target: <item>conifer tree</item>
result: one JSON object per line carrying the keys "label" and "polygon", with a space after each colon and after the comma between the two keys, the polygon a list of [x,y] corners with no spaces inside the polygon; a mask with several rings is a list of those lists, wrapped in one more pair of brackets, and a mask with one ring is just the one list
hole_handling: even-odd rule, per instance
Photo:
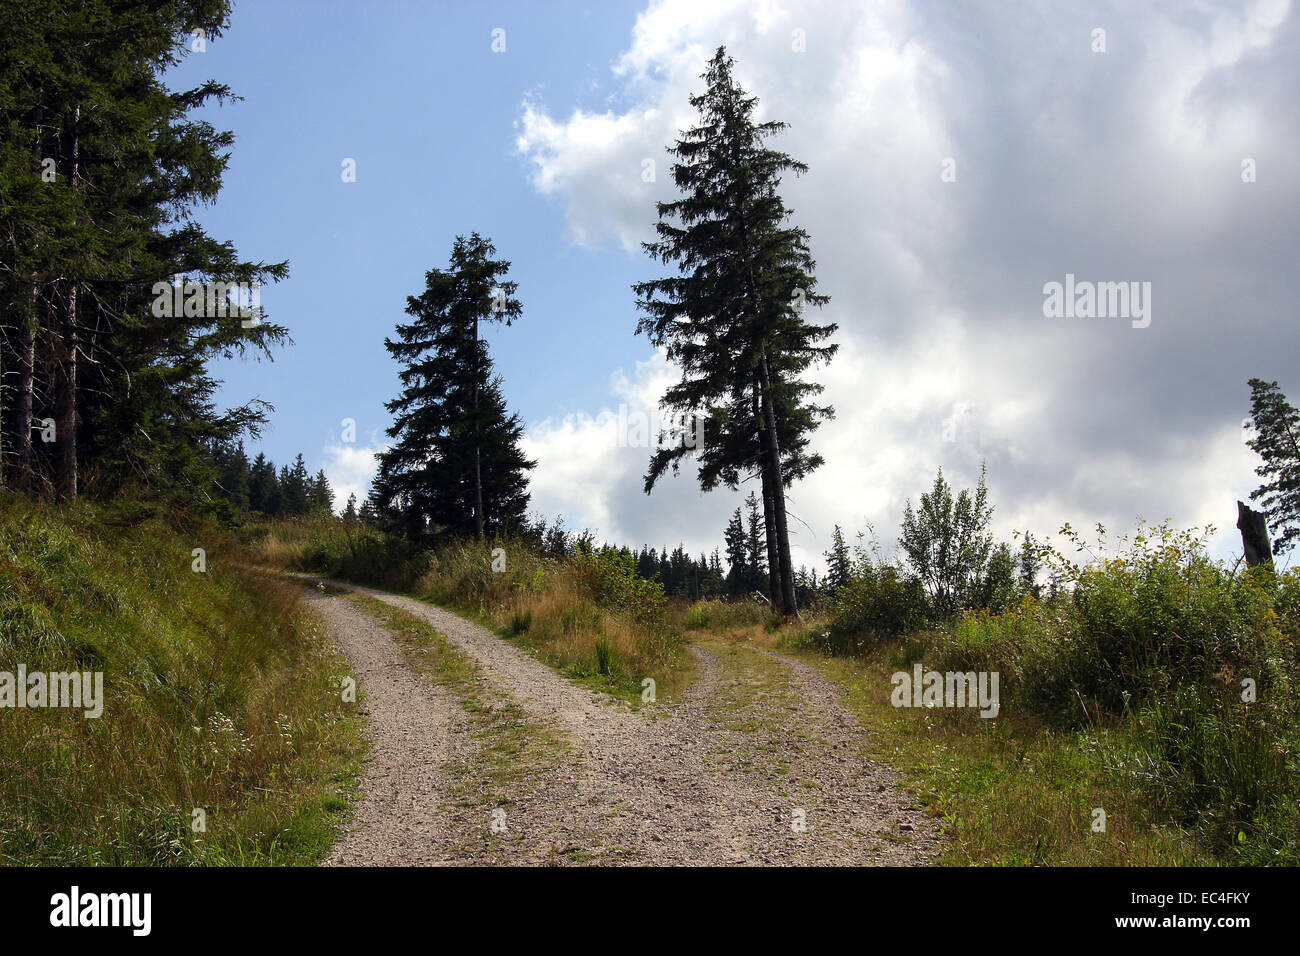
{"label": "conifer tree", "polygon": [[1042,589],[1037,580],[1042,564],[1042,554],[1031,533],[1026,531],[1021,544],[1019,563],[1019,577],[1022,593],[1030,595],[1036,599],[1040,597]]}
{"label": "conifer tree", "polygon": [[682,369],[682,380],[668,389],[661,404],[677,416],[703,418],[704,442],[697,448],[663,435],[644,480],[647,493],[670,467],[676,472],[683,457],[697,457],[701,488],[737,487],[743,472],[761,477],[770,597],[785,614],[796,610],[785,496],[786,486],[822,464],[821,456],[809,452],[809,435],[833,410],[811,403],[822,387],[800,377],[813,363],[829,361],[837,347],[824,343],[836,326],[809,324],[803,316],[807,305],[824,305],[829,299],[817,293],[806,231],[786,224],[789,213],[778,193],[782,173],[804,173],[806,166],[766,146],[764,140],[786,128],[783,122],[754,122],[755,97],[748,96],[733,78],[733,61],[720,46],[703,76],[708,89],[690,100],[700,120],[675,143],[672,173],[682,199],[658,205],[657,242],[644,244],[654,259],[677,266],[679,274],[634,285],[642,315],[637,328]]}
{"label": "conifer tree", "polygon": [[724,547],[728,568],[725,580],[727,593],[733,596],[746,593],[750,580],[747,540],[741,510],[737,507],[724,532]]}
{"label": "conifer tree", "polygon": [[508,325],[522,313],[513,282],[506,279],[510,263],[495,258],[494,244],[476,234],[456,237],[448,268],[428,271],[424,293],[408,298],[409,323],[398,325],[395,338],[385,339],[385,346],[400,365],[401,394],[385,406],[396,417],[387,433],[397,441],[381,455],[371,498],[377,511],[407,535],[416,538],[432,533],[495,535],[523,525],[527,503],[527,473],[534,465],[518,448],[524,429],[517,415],[509,413],[485,343],[480,334],[480,323],[503,321]]}
{"label": "conifer tree", "polygon": [[1256,467],[1256,474],[1266,480],[1251,495],[1251,500],[1259,502],[1266,513],[1273,536],[1273,551],[1276,556],[1290,549],[1300,536],[1300,412],[1288,402],[1276,381],[1269,383],[1257,378],[1248,381],[1251,388],[1251,419],[1253,434],[1247,440],[1248,446],[1260,456],[1262,463]]}
{"label": "conifer tree", "polygon": [[[217,387],[206,366],[213,357],[265,353],[288,336],[258,313],[254,322],[204,311],[157,315],[155,286],[179,274],[197,281],[267,282],[287,275],[287,265],[243,262],[230,244],[210,238],[192,218],[192,207],[216,198],[234,137],[188,115],[206,104],[233,98],[229,88],[212,82],[174,93],[162,76],[184,56],[192,30],[214,40],[226,28],[230,5],[224,0],[191,0],[126,8],[109,0],[46,5],[0,0],[0,202],[6,225],[0,238],[0,471],[25,486],[52,486],[62,498],[79,494],[81,467],[90,459],[107,482],[133,481],[157,488],[192,493],[211,487],[217,473],[209,448],[246,432],[254,435],[270,407],[256,401],[221,412],[212,401]],[[32,446],[32,423],[48,418],[54,423],[54,443]]]}
{"label": "conifer tree", "polygon": [[828,593],[833,594],[849,582],[852,574],[852,564],[849,549],[845,542],[842,531],[839,525],[835,525],[833,530],[831,548],[824,555],[827,562],[827,569],[825,579],[825,587]]}

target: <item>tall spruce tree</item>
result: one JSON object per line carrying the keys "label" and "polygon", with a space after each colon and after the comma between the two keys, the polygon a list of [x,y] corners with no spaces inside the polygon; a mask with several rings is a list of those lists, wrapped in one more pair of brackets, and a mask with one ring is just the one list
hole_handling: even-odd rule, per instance
{"label": "tall spruce tree", "polygon": [[807,166],[765,146],[766,139],[786,128],[784,122],[754,122],[755,102],[734,80],[732,60],[720,46],[703,76],[708,89],[690,100],[700,119],[669,151],[676,159],[671,172],[683,199],[658,205],[657,242],[644,244],[647,252],[663,263],[677,265],[677,275],[634,285],[642,315],[637,328],[682,369],[682,380],[668,389],[661,404],[676,415],[704,419],[704,440],[697,448],[663,435],[644,480],[647,493],[670,467],[676,474],[682,457],[697,457],[700,487],[709,491],[720,483],[736,489],[743,473],[757,473],[761,479],[771,599],[779,609],[788,614],[797,610],[786,507],[786,486],[821,465],[822,457],[809,451],[809,435],[833,410],[810,402],[823,388],[800,378],[812,363],[830,361],[837,347],[826,342],[836,326],[808,324],[803,315],[806,305],[823,305],[830,300],[817,292],[806,231],[785,224],[790,214],[778,192],[782,173],[803,173]]}
{"label": "tall spruce tree", "polygon": [[480,538],[522,526],[528,501],[527,473],[534,465],[517,447],[524,430],[517,415],[509,413],[480,329],[481,323],[503,321],[508,325],[522,314],[515,283],[506,280],[510,262],[496,259],[494,244],[476,234],[456,237],[448,268],[429,270],[423,294],[409,297],[406,311],[413,321],[397,326],[397,339],[385,339],[385,346],[400,365],[401,394],[385,406],[396,417],[387,433],[397,441],[381,455],[371,499],[377,511],[408,536],[419,538],[431,533],[474,534]]}
{"label": "tall spruce tree", "polygon": [[1256,474],[1266,480],[1251,495],[1252,501],[1258,501],[1268,516],[1270,528],[1274,536],[1273,553],[1278,556],[1291,548],[1300,535],[1300,411],[1290,404],[1277,383],[1253,378],[1248,381],[1251,388],[1251,420],[1254,434],[1246,440],[1249,447],[1261,457],[1262,463],[1256,467]]}

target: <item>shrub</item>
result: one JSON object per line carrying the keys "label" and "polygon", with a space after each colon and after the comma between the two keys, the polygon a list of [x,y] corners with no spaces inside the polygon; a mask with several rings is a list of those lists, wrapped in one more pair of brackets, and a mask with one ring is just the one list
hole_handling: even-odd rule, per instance
{"label": "shrub", "polygon": [[636,574],[635,558],[611,548],[580,550],[573,560],[573,566],[582,585],[599,605],[629,614],[637,622],[651,626],[663,623],[667,603],[661,582],[639,578]]}
{"label": "shrub", "polygon": [[[1208,558],[1201,537],[1162,526],[1135,537],[1119,555],[1078,567],[1054,553],[1055,562],[1074,584],[1067,598],[1050,606],[1030,599],[1003,613],[972,612],[930,638],[926,662],[937,669],[1000,671],[1003,710],[1040,715],[1057,724],[1088,730],[1129,716],[1128,733],[1111,737],[1111,759],[1144,790],[1160,813],[1201,833],[1212,848],[1258,862],[1295,862],[1296,848],[1277,835],[1300,828],[1296,807],[1297,775],[1300,770],[1300,708],[1295,695],[1300,607],[1300,576],[1293,571],[1278,577],[1267,567],[1238,572]],[[1245,700],[1247,687],[1254,688],[1255,700]]]}
{"label": "shrub", "polygon": [[752,600],[736,600],[706,599],[689,605],[681,617],[681,626],[688,630],[716,630],[765,625],[773,619],[773,613],[768,605]]}
{"label": "shrub", "polygon": [[926,598],[920,583],[893,566],[862,562],[852,579],[838,589],[830,601],[830,621],[808,635],[808,642],[830,654],[858,654],[870,647],[898,638],[924,624],[927,614]]}

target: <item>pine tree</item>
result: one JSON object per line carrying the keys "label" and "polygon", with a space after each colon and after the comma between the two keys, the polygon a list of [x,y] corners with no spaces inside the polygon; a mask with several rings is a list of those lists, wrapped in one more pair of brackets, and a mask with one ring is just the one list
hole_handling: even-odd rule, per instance
{"label": "pine tree", "polygon": [[250,466],[242,442],[233,446],[224,443],[217,445],[213,453],[217,469],[216,490],[218,495],[231,503],[236,512],[241,514],[250,510]]}
{"label": "pine tree", "polygon": [[310,513],[327,516],[332,514],[335,495],[323,470],[320,468],[311,482],[308,495]]}
{"label": "pine tree", "polygon": [[803,173],[807,167],[764,145],[764,140],[786,128],[781,122],[754,123],[755,102],[732,78],[733,62],[720,47],[705,72],[706,92],[690,99],[701,120],[672,147],[674,181],[684,198],[658,205],[657,241],[644,246],[658,261],[678,264],[679,275],[634,285],[642,315],[637,328],[683,370],[682,380],[669,388],[661,404],[675,415],[704,419],[704,442],[697,448],[663,435],[644,480],[647,493],[670,467],[676,472],[682,457],[697,456],[701,488],[737,487],[744,471],[761,477],[771,599],[786,614],[796,610],[784,487],[822,464],[821,457],[808,451],[809,435],[833,410],[810,403],[822,386],[799,378],[813,362],[829,361],[837,347],[823,344],[836,326],[808,324],[802,316],[805,305],[824,305],[829,299],[817,293],[806,231],[784,224],[790,213],[777,192],[783,172]]}
{"label": "pine tree", "polygon": [[249,483],[249,509],[269,516],[278,514],[278,505],[281,499],[277,474],[274,464],[260,451],[250,466]]}
{"label": "pine tree", "polygon": [[362,526],[367,527],[372,527],[377,524],[378,516],[369,497],[361,505],[358,514],[358,518]]}
{"label": "pine tree", "polygon": [[309,510],[309,486],[310,480],[303,456],[300,452],[292,465],[281,468],[279,479],[283,504],[283,513],[294,516],[304,516]]}
{"label": "pine tree", "polygon": [[435,532],[497,534],[523,525],[528,498],[526,473],[535,465],[517,448],[524,431],[518,416],[509,413],[485,343],[479,335],[480,322],[503,321],[508,325],[522,313],[513,284],[505,279],[510,263],[494,259],[493,243],[474,234],[455,239],[449,268],[429,270],[424,293],[409,298],[406,311],[414,321],[397,326],[397,339],[385,339],[385,346],[399,363],[402,394],[385,406],[396,416],[387,433],[397,441],[382,454],[371,497],[376,509],[406,535],[417,538]]}
{"label": "pine tree", "polygon": [[827,562],[827,571],[824,581],[827,592],[832,595],[849,582],[852,574],[852,564],[849,549],[845,542],[840,526],[835,524],[832,536],[831,549],[823,554]]}
{"label": "pine tree", "polygon": [[1274,537],[1273,551],[1276,556],[1288,550],[1300,536],[1300,412],[1289,403],[1276,382],[1267,383],[1256,377],[1248,381],[1252,391],[1251,406],[1252,435],[1247,441],[1248,446],[1260,456],[1262,462],[1255,470],[1257,475],[1266,480],[1250,496],[1252,501],[1258,501],[1268,516],[1269,524]]}
{"label": "pine tree", "polygon": [[742,517],[741,509],[737,507],[724,532],[724,547],[728,568],[725,580],[726,590],[729,595],[734,596],[746,593],[751,579],[751,573],[748,558],[747,538]]}
{"label": "pine tree", "polygon": [[1021,544],[1019,563],[1019,579],[1022,592],[1037,599],[1041,597],[1042,586],[1036,582],[1042,565],[1042,555],[1031,533],[1026,531]]}

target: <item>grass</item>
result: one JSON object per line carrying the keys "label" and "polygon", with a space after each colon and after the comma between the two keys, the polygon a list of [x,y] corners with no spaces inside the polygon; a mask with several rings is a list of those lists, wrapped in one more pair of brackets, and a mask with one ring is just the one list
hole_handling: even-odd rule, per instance
{"label": "grass", "polygon": [[[82,502],[60,507],[0,496],[0,670],[103,672],[104,712],[97,720],[56,708],[0,710],[0,863],[11,865],[310,865],[324,858],[346,813],[364,748],[353,706],[342,701],[338,683],[347,669],[319,622],[304,612],[294,588],[239,570],[245,559],[236,542],[212,527],[128,501],[105,507]],[[194,571],[195,548],[205,549],[206,571]]]}
{"label": "grass", "polygon": [[[931,813],[945,821],[949,844],[942,862],[953,865],[1142,866],[1213,865],[1215,858],[1178,825],[1154,814],[1140,787],[1111,762],[1110,754],[1122,729],[1080,733],[1057,731],[1030,720],[1004,716],[986,720],[969,711],[894,708],[889,702],[891,661],[826,658],[805,650],[791,652],[822,669],[844,689],[845,705],[878,734],[877,755],[907,775],[909,786]],[[1094,810],[1105,811],[1106,832],[1093,832]]]}
{"label": "grass", "polygon": [[[682,630],[663,609],[656,614],[652,599],[641,593],[628,594],[629,582],[603,572],[610,570],[597,559],[595,569],[573,559],[552,559],[521,543],[507,541],[459,542],[421,553],[409,552],[399,543],[370,531],[349,531],[338,519],[281,520],[257,527],[247,537],[260,563],[384,587],[448,609],[481,624],[532,652],[541,661],[583,685],[639,706],[646,677],[654,681],[658,699],[668,698],[688,685],[694,674],[693,660],[683,653]],[[505,570],[494,568],[494,556],[504,558]]]}
{"label": "grass", "polygon": [[478,756],[472,767],[460,767],[461,774],[471,777],[461,791],[471,802],[509,803],[522,784],[541,769],[555,764],[571,747],[566,735],[559,729],[530,717],[504,693],[494,690],[468,655],[426,621],[376,598],[352,592],[345,598],[386,626],[413,667],[437,686],[446,687],[457,698],[471,723],[471,734],[478,746]]}
{"label": "grass", "polygon": [[[765,625],[744,624],[714,633],[716,639],[743,646],[771,648],[818,668],[841,688],[844,704],[869,730],[872,747],[867,756],[887,763],[902,773],[904,785],[927,811],[944,822],[948,845],[941,860],[945,865],[1144,866],[1215,865],[1219,860],[1188,831],[1154,811],[1143,787],[1113,759],[1133,731],[1122,727],[1077,733],[1059,731],[1025,718],[982,719],[970,711],[897,709],[890,704],[890,675],[900,668],[905,645],[882,645],[854,657],[829,657],[805,646],[807,630],[823,626],[824,621],[808,618],[773,629]],[[1093,833],[1094,809],[1106,812],[1106,833]],[[744,701],[729,701],[728,708],[745,714]],[[740,720],[736,729],[755,729],[751,721]],[[743,688],[750,697],[763,688]]]}

